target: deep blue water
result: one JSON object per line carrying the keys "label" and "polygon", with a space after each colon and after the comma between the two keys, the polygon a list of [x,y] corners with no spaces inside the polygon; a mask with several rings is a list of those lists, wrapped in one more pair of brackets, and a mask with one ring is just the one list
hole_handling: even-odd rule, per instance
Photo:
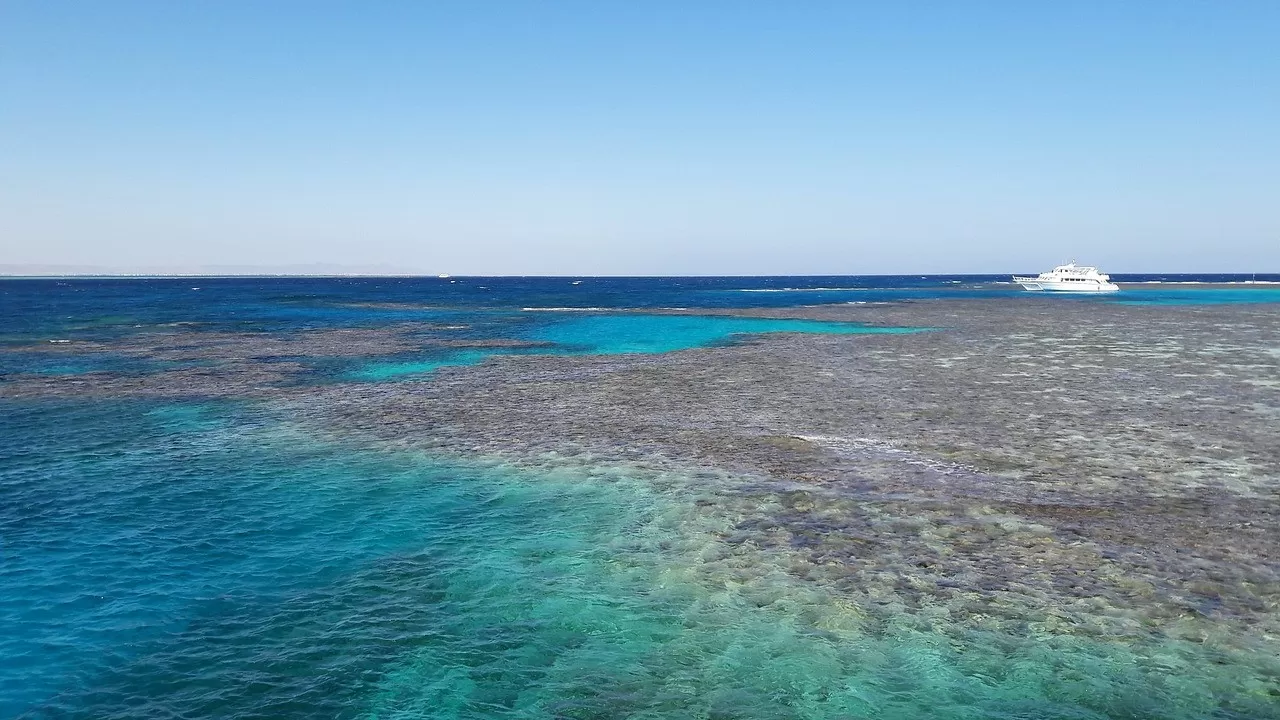
{"label": "deep blue water", "polygon": [[[112,372],[145,377],[172,364],[136,355],[44,349],[52,340],[107,341],[174,331],[291,334],[305,330],[423,324],[461,338],[528,340],[542,353],[657,353],[730,342],[744,332],[869,332],[857,324],[557,311],[550,308],[759,307],[832,302],[887,302],[939,297],[1021,297],[999,277],[597,279],[593,278],[0,280],[0,718],[613,718],[1187,718],[1280,716],[1254,665],[1233,665],[1197,646],[939,632],[910,619],[871,629],[857,610],[781,571],[786,559],[759,553],[733,556],[722,541],[732,520],[716,513],[716,493],[734,494],[734,478],[658,476],[652,470],[563,459],[516,466],[486,458],[439,457],[360,444],[333,427],[324,437],[262,403],[101,398],[3,398],[4,385],[25,376]],[[315,366],[325,382],[379,382],[485,359],[492,349],[349,358]],[[1274,302],[1278,290],[1148,285],[1096,302]]]}
{"label": "deep blue water", "polygon": [[[808,304],[905,301],[941,297],[985,298],[1028,295],[1003,275],[936,275],[932,276],[609,278],[330,278],[0,279],[0,343],[22,341],[36,334],[74,333],[79,337],[110,337],[140,329],[181,323],[215,331],[285,331],[330,327],[373,326],[397,320],[473,321],[487,314],[551,308],[781,307]],[[1251,275],[1114,275],[1120,283],[1161,283],[1129,287],[1116,295],[1084,299],[1103,302],[1280,302],[1280,286],[1204,288],[1185,283],[1280,282],[1280,273]]]}

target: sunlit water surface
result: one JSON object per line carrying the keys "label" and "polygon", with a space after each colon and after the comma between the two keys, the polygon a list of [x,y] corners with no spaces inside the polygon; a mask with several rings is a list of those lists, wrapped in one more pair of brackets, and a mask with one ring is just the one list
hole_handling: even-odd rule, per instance
{"label": "sunlit water surface", "polygon": [[[429,456],[363,444],[333,428],[323,438],[253,403],[10,400],[0,402],[0,717],[117,718],[1248,718],[1280,717],[1265,661],[1242,663],[1201,644],[975,631],[937,607],[877,614],[877,620],[821,584],[792,575],[787,552],[730,540],[742,515],[777,499],[719,471],[605,464],[581,457],[522,461]],[[526,349],[479,348],[387,358],[358,358],[316,371],[327,381],[384,381],[482,361],[495,353],[655,353],[710,346],[765,332],[882,333],[861,325],[739,318],[528,311],[528,306],[560,307],[578,292],[595,293],[580,304],[638,307],[691,303],[795,304],[794,295],[859,302],[954,292],[1008,294],[990,286],[826,289],[831,280],[798,290],[784,279],[747,287],[657,287],[640,303],[629,285],[506,287],[500,303],[475,279],[453,304],[422,305],[415,285],[307,281],[304,292],[282,280],[160,283],[6,288],[0,374],[151,373],[165,365],[125,356],[3,351],[5,346],[67,338],[104,340],[175,324],[223,332],[277,332],[418,322],[458,328],[458,337],[527,340]],[[1142,302],[1239,301],[1234,295],[1190,296],[1158,289],[1126,296]]]}
{"label": "sunlit water surface", "polygon": [[560,457],[518,466],[345,446],[315,439],[284,421],[233,406],[110,404],[29,407],[9,402],[0,422],[6,440],[0,495],[5,541],[0,596],[0,715],[40,717],[688,718],[988,718],[1215,717],[1223,693],[1261,714],[1271,707],[1256,678],[1240,675],[1197,647],[1165,643],[1146,646],[1063,637],[1007,636],[948,628],[949,618],[903,613],[897,621],[871,623],[860,609],[786,572],[786,555],[727,542],[741,498],[734,477],[710,472],[674,473]]}

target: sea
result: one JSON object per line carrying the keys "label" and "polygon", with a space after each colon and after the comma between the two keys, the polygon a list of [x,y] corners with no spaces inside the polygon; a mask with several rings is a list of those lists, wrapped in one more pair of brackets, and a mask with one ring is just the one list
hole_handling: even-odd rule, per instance
{"label": "sea", "polygon": [[[1139,673],[1120,648],[1049,639],[1008,649],[1006,637],[979,638],[963,652],[917,626],[865,631],[837,596],[792,584],[780,570],[766,592],[706,581],[695,569],[723,533],[722,520],[696,510],[701,479],[638,464],[532,461],[363,443],[332,427],[317,433],[255,398],[91,393],[42,396],[8,391],[34,378],[154,377],[183,363],[135,352],[149,339],[204,333],[228,337],[277,337],[419,325],[448,329],[461,341],[443,349],[290,357],[304,385],[363,384],[385,393],[430,381],[441,368],[475,365],[497,354],[582,355],[662,353],[734,343],[748,335],[773,332],[854,333],[928,330],[671,311],[918,302],[939,298],[1016,299],[1028,296],[1006,276],[920,275],[860,277],[608,278],[589,277],[321,278],[0,278],[0,718],[379,718],[1193,718],[1224,717],[1193,673],[1170,666],[1167,683]],[[1164,304],[1280,303],[1280,274],[1113,276],[1125,288],[1115,295],[1060,298],[1064,302]]]}

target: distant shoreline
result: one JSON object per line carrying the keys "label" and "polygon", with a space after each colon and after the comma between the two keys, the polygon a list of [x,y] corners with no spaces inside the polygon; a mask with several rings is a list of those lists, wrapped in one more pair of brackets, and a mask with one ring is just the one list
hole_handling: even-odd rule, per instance
{"label": "distant shoreline", "polygon": [[57,274],[39,274],[25,275],[0,273],[0,279],[29,279],[56,280],[79,279],[215,279],[274,279],[297,278],[313,279],[370,278],[438,278],[433,274],[363,274],[359,273],[341,274],[326,273],[320,274],[298,274],[294,273],[280,274],[263,273],[259,274]]}

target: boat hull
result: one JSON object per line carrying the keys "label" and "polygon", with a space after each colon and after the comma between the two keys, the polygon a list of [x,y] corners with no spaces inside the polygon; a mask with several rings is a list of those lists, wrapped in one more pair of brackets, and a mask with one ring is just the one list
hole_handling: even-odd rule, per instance
{"label": "boat hull", "polygon": [[1060,293],[1091,294],[1100,294],[1117,292],[1120,288],[1112,283],[1085,283],[1048,281],[1031,278],[1015,278],[1015,281],[1025,289],[1030,291]]}

